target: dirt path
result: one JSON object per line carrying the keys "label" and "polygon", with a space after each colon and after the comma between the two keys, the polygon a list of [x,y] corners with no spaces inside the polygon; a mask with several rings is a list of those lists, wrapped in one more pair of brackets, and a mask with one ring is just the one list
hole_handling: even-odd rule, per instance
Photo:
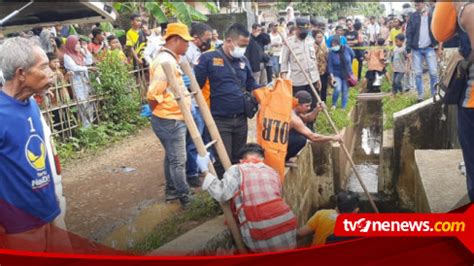
{"label": "dirt path", "polygon": [[[164,181],[162,164],[164,152],[160,143],[150,128],[146,129],[92,156],[76,161],[65,166],[63,173],[63,180],[64,192],[67,202],[66,222],[69,230],[82,236],[98,241],[102,240],[115,229],[130,222],[145,207],[164,201]],[[135,170],[130,172],[124,171],[121,167],[135,168]]]}

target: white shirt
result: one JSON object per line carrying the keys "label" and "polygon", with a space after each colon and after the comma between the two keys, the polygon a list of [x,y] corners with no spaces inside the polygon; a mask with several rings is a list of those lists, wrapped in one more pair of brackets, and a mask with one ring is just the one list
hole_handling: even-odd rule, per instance
{"label": "white shirt", "polygon": [[186,58],[193,68],[194,68],[194,66],[198,65],[200,56],[202,53],[200,49],[196,46],[194,42],[189,42],[189,46],[186,52],[185,56]]}
{"label": "white shirt", "polygon": [[275,33],[270,33],[271,43],[270,42],[271,47],[271,51],[272,51],[274,56],[278,56],[278,58],[281,54],[281,51],[283,42],[281,37],[279,33],[273,34]]}
{"label": "white shirt", "polygon": [[155,58],[158,52],[165,43],[165,42],[162,37],[163,36],[155,36],[151,35],[153,36],[148,37],[148,41],[146,46],[144,52],[143,51],[144,59],[150,64],[152,63]]}
{"label": "white shirt", "polygon": [[380,33],[380,25],[379,27],[378,23],[372,24],[370,23],[367,27],[367,34],[369,37],[369,41],[372,42],[376,42],[377,40],[377,38]]}

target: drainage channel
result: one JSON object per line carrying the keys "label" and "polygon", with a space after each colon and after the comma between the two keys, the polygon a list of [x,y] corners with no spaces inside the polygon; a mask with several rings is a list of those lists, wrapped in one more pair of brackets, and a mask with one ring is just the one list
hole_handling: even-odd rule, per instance
{"label": "drainage channel", "polygon": [[[358,107],[362,113],[356,129],[356,138],[355,147],[353,153],[353,159],[356,165],[356,169],[359,173],[367,189],[373,198],[380,212],[411,212],[411,211],[400,207],[396,198],[379,192],[378,188],[379,186],[381,162],[380,155],[383,137],[383,106],[381,100],[371,101],[359,102]],[[361,211],[366,212],[371,212],[373,211],[359,181],[352,170],[351,170],[346,183],[346,190],[358,193],[361,199]]]}

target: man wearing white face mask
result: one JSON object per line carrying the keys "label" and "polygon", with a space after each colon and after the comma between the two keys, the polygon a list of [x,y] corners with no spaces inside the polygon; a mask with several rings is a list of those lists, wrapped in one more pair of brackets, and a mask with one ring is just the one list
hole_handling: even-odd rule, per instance
{"label": "man wearing white face mask", "polygon": [[[247,116],[245,112],[244,91],[251,91],[260,87],[252,76],[252,71],[248,60],[244,55],[250,39],[250,34],[246,27],[237,22],[229,27],[225,34],[225,39],[223,45],[214,51],[205,52],[200,57],[198,65],[194,69],[196,78],[210,107],[211,112],[224,143],[228,154],[233,164],[238,163],[239,159],[238,153],[240,148],[247,142]],[[216,165],[216,170],[219,177],[225,172],[219,161]]]}

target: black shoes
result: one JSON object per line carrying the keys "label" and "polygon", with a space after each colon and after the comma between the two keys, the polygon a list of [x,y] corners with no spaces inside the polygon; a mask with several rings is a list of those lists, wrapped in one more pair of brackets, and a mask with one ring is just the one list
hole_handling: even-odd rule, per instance
{"label": "black shoes", "polygon": [[179,198],[180,203],[183,209],[187,209],[190,205],[191,203],[194,199],[194,197],[190,194],[185,194]]}
{"label": "black shoes", "polygon": [[200,179],[199,180],[199,176],[195,176],[197,177],[189,177],[187,178],[187,182],[190,187],[196,188],[200,188],[202,185],[202,183]]}
{"label": "black shoes", "polygon": [[165,193],[165,201],[171,201],[179,198],[179,196],[176,191],[177,190],[167,190]]}

